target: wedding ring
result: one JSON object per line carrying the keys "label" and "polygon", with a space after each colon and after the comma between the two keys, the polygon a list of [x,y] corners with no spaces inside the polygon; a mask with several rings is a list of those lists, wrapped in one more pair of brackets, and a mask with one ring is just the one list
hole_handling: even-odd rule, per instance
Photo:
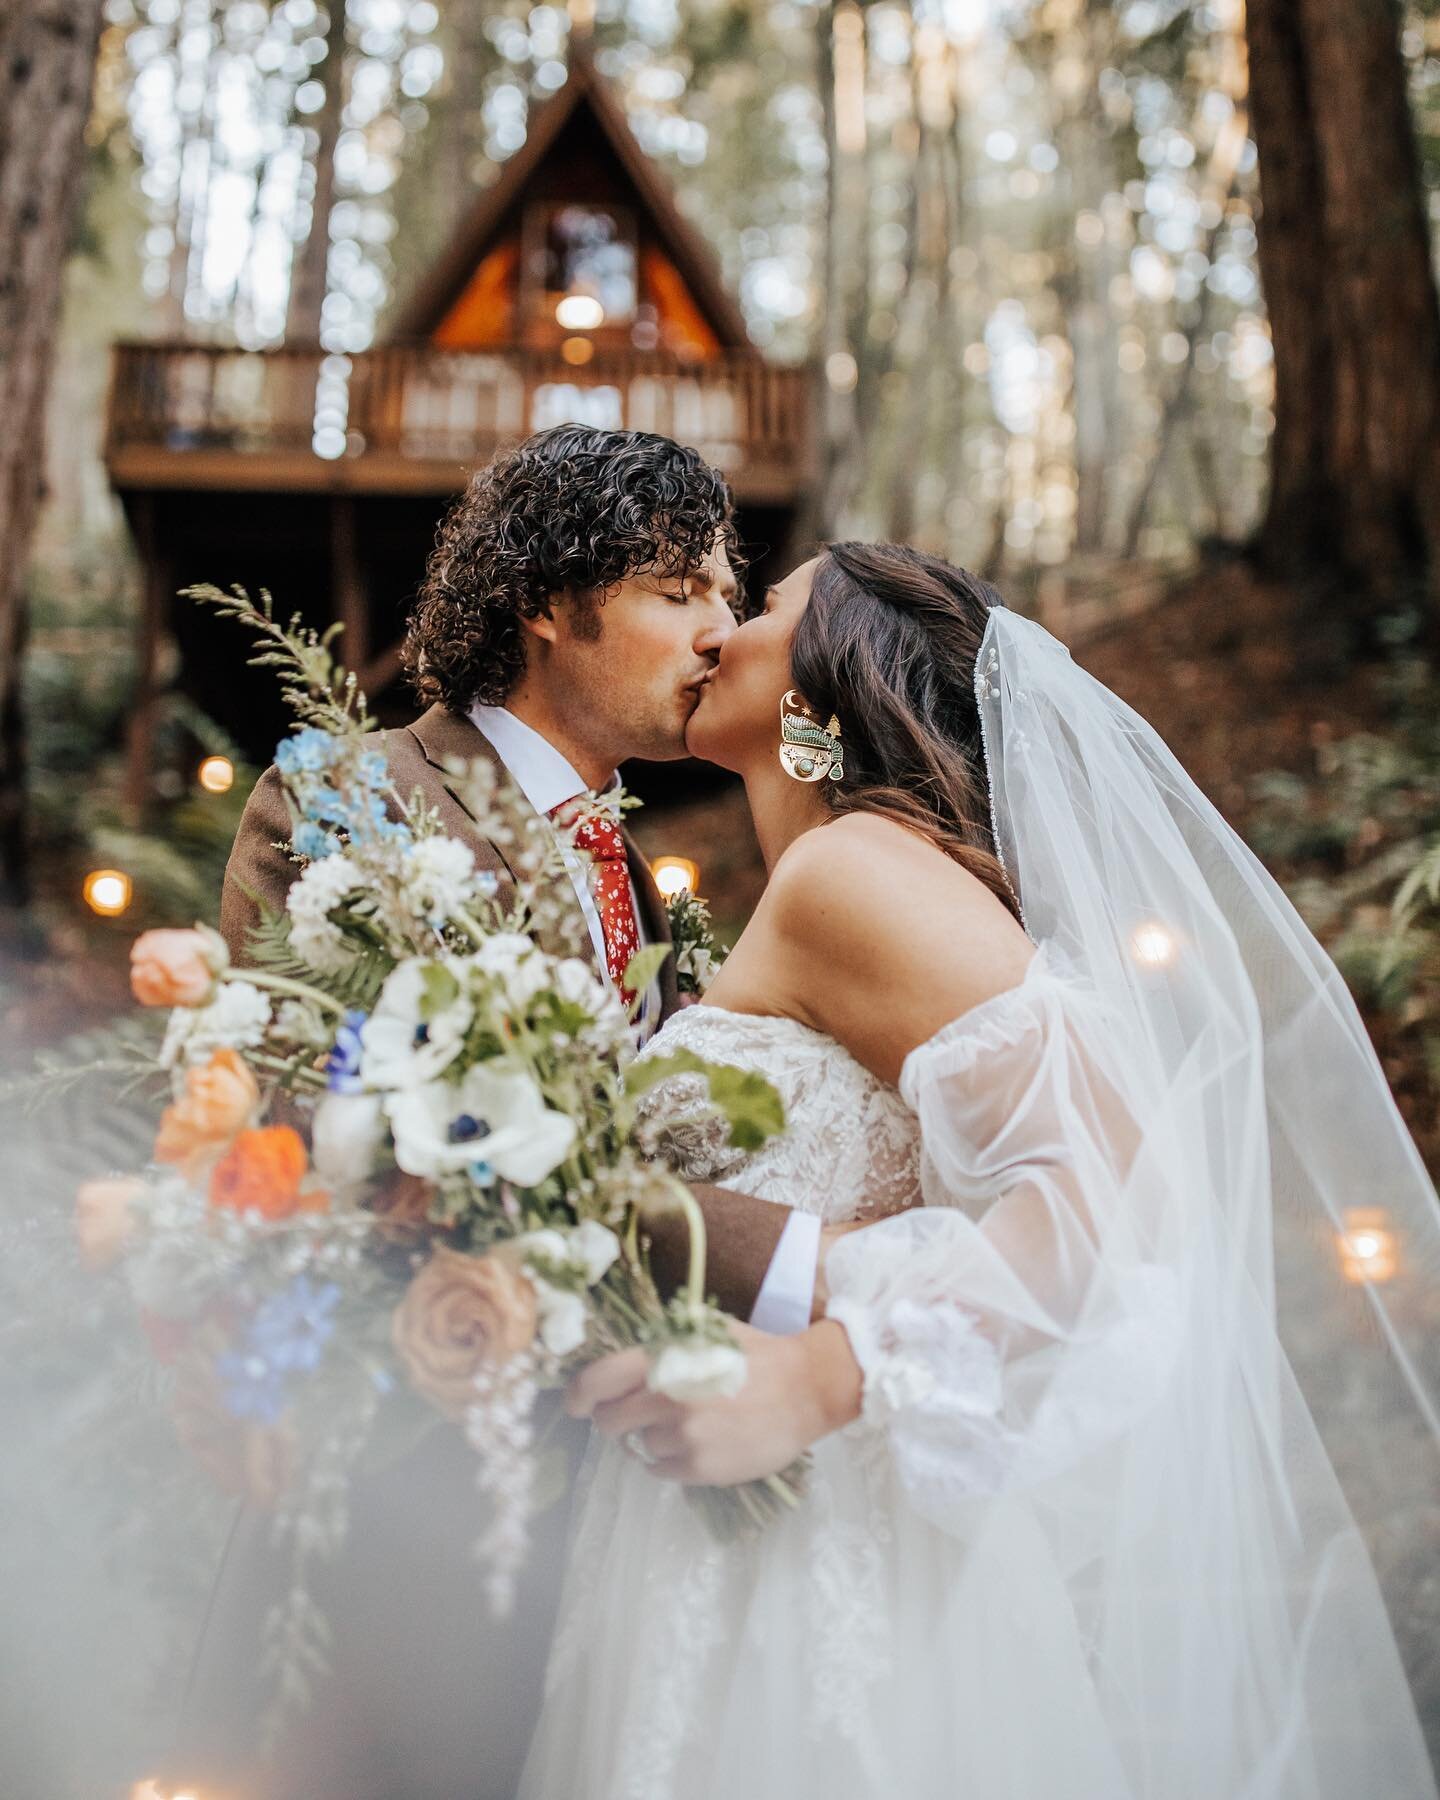
{"label": "wedding ring", "polygon": [[636,1458],[647,1465],[652,1464],[658,1460],[646,1447],[642,1430],[636,1429],[624,1434],[622,1441],[624,1448]]}

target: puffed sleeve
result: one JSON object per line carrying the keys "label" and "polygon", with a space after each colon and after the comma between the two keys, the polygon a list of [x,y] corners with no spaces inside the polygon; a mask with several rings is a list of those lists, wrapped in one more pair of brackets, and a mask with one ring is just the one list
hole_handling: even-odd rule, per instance
{"label": "puffed sleeve", "polygon": [[906,1058],[900,1088],[922,1131],[922,1206],[843,1237],[827,1255],[828,1315],[844,1325],[864,1375],[864,1419],[885,1432],[901,1481],[918,1509],[943,1527],[966,1500],[1032,1488],[1110,1442],[1159,1402],[1178,1344],[1184,1233],[1164,1173],[1150,1158],[1143,1085],[1107,1032],[1107,1019],[1083,987],[1052,972],[1040,953],[1023,982],[952,1023]]}

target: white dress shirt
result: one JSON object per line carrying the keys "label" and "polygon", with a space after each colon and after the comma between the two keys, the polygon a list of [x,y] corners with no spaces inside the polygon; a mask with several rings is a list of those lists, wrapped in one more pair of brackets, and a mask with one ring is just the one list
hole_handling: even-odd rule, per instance
{"label": "white dress shirt", "polygon": [[[469,715],[534,809],[543,816],[590,790],[573,766],[544,736],[504,707],[475,704]],[[819,1252],[821,1220],[815,1215],[792,1211],[777,1243],[749,1320],[758,1328],[774,1334],[790,1334],[806,1329],[810,1322]],[[608,969],[603,929],[583,858],[567,855],[567,868],[602,972]],[[658,978],[644,991],[638,1033],[644,1043],[658,1027],[662,1003]],[[631,881],[631,893],[640,947],[648,942],[639,901]],[[618,785],[618,772],[606,786]]]}

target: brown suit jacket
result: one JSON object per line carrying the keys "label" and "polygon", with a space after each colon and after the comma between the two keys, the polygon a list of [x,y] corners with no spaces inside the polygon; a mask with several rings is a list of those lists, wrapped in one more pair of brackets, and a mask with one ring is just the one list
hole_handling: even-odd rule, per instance
{"label": "brown suit jacket", "polygon": [[[551,1441],[567,1455],[573,1477],[560,1501],[531,1521],[531,1546],[511,1619],[497,1622],[489,1613],[469,1549],[485,1516],[475,1491],[474,1455],[455,1429],[437,1429],[392,1465],[354,1477],[350,1496],[351,1530],[337,1560],[314,1569],[316,1593],[333,1629],[332,1674],[318,1684],[313,1708],[288,1731],[273,1762],[258,1758],[256,1729],[264,1686],[256,1678],[262,1619],[289,1582],[288,1565],[271,1544],[268,1517],[250,1505],[240,1506],[203,1621],[166,1775],[222,1800],[513,1800],[542,1693],[544,1669],[565,1565],[569,1502],[587,1431],[561,1415],[550,1420]],[[495,755],[472,723],[434,707],[411,726],[380,737],[398,792],[419,788],[449,830],[471,845],[481,866],[513,881],[499,849],[482,837],[446,778],[444,759]],[[291,829],[279,776],[272,767],[250,797],[227,870],[221,925],[236,961],[244,961],[246,933],[258,916],[256,899],[278,910],[297,870],[282,847]],[[708,1283],[727,1310],[747,1317],[787,1213],[781,1206],[722,1190],[696,1189],[709,1227]],[[651,939],[668,940],[666,913],[645,861],[630,844],[630,867]],[[661,1284],[679,1285],[688,1259],[684,1227],[652,1242],[652,1259]],[[678,1003],[673,968],[661,977],[667,1013]]]}
{"label": "brown suit jacket", "polygon": [[[378,744],[386,756],[396,791],[407,797],[417,789],[438,812],[444,829],[471,846],[479,867],[497,875],[503,892],[513,890],[514,876],[499,847],[483,836],[443,767],[448,758],[498,760],[492,746],[471,721],[437,704],[407,727],[379,733]],[[283,910],[287,890],[298,871],[284,847],[292,830],[281,779],[274,765],[263,774],[247,804],[227,867],[222,897],[221,928],[236,962],[244,962],[247,933],[260,917],[259,903],[272,910]],[[725,1310],[743,1319],[750,1314],[789,1211],[781,1206],[730,1190],[698,1185],[693,1188],[707,1225],[707,1287]],[[683,1219],[657,1220],[651,1234],[651,1260],[663,1290],[674,1291],[683,1280],[689,1256]],[[670,942],[668,915],[645,858],[626,834],[629,867],[650,941]],[[673,960],[668,958],[661,972],[662,1016],[667,1018],[680,1003]],[[588,959],[595,962],[587,931],[581,933]]]}

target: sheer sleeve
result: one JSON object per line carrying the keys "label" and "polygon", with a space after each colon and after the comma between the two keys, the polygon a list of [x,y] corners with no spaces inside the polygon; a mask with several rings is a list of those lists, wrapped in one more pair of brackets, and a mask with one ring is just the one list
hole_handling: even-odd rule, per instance
{"label": "sheer sleeve", "polygon": [[843,1237],[827,1256],[828,1315],[844,1325],[864,1375],[864,1420],[884,1429],[901,1479],[917,1508],[942,1526],[966,1499],[1028,1488],[1062,1472],[1121,1433],[1160,1398],[1177,1349],[1180,1296],[1177,1225],[1139,1123],[1144,1101],[1107,1038],[1105,1018],[1083,987],[1053,974],[1040,954],[1021,984],[956,1021],[909,1055],[900,1089],[920,1121],[923,1206]]}

